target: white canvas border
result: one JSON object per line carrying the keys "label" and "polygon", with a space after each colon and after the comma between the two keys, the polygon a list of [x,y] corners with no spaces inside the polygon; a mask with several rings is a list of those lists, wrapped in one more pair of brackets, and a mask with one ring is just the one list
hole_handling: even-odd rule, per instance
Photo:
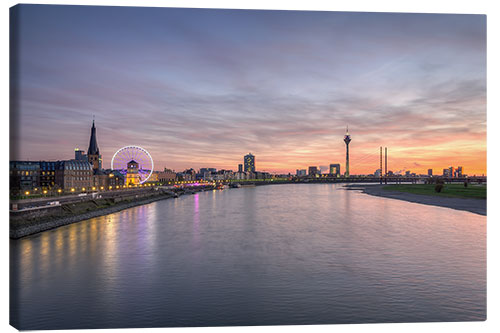
{"label": "white canvas border", "polygon": [[[146,0],[142,1],[132,0],[90,0],[42,1],[32,0],[28,3],[37,4],[110,5],[129,6],[223,8],[260,9],[317,10],[347,11],[447,13],[487,14],[488,36],[488,169],[488,204],[488,318],[487,322],[465,323],[373,324],[345,325],[291,326],[257,327],[195,328],[167,328],[147,329],[147,331],[186,332],[252,332],[256,330],[274,332],[325,332],[333,330],[340,332],[402,332],[441,331],[465,332],[472,331],[497,332],[500,326],[499,293],[499,243],[498,208],[494,205],[498,198],[499,177],[496,173],[498,169],[498,149],[500,140],[498,116],[499,105],[498,100],[498,64],[500,57],[498,50],[499,12],[495,10],[495,1],[455,1],[421,0],[417,2],[382,0],[375,1],[363,0],[345,2],[319,1],[237,0],[239,1],[217,0],[204,1],[200,0]],[[1,124],[2,142],[8,142],[9,120],[9,54],[8,50],[9,40],[9,8],[18,2],[6,1],[2,5],[2,44],[2,105],[1,114],[5,117]],[[2,269],[1,284],[2,288],[1,307],[1,327],[9,331],[16,331],[8,325],[9,312],[8,283],[9,278],[8,271],[9,250],[8,233],[8,213],[7,209],[8,193],[8,185],[4,185],[1,194],[4,207],[1,217],[3,234],[0,254]],[[1,174],[7,177],[8,145],[4,144],[2,150]],[[145,329],[117,329],[112,332],[141,332]],[[109,332],[109,330],[96,330],[96,332]]]}

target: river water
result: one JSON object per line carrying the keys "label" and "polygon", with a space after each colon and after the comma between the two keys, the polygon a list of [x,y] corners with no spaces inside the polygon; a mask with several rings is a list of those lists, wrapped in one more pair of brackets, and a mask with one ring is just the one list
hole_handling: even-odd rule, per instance
{"label": "river water", "polygon": [[66,226],[11,242],[11,323],[20,329],[57,329],[179,326],[255,325],[444,321],[473,321],[486,319],[486,217],[467,212],[371,196],[330,184],[297,184],[265,186],[205,192],[157,202]]}

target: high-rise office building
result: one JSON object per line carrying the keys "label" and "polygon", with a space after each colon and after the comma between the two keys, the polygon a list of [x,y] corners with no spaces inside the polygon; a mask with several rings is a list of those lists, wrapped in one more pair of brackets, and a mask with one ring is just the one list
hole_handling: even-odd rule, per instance
{"label": "high-rise office building", "polygon": [[247,172],[255,172],[255,156],[250,153],[244,156],[244,171]]}
{"label": "high-rise office building", "polygon": [[432,176],[433,174],[433,170],[432,169],[428,169],[428,176]]}
{"label": "high-rise office building", "polygon": [[239,173],[243,172],[243,164],[238,164],[238,171]]}

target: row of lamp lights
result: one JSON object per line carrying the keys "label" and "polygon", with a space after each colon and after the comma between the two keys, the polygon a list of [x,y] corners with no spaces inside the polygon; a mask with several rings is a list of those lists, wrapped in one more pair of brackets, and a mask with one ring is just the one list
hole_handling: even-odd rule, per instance
{"label": "row of lamp lights", "polygon": [[[108,189],[111,190],[114,188],[117,189],[123,188],[140,187],[148,187],[155,186],[152,184],[141,184],[137,186],[129,185],[125,185],[109,186]],[[72,187],[69,191],[73,193],[77,191],[77,189]],[[87,190],[91,191],[96,191],[97,189],[96,187],[92,187]],[[86,187],[82,187],[80,192],[86,192],[87,188]],[[47,194],[49,190],[42,190],[41,194]],[[38,193],[38,188],[35,188],[33,192],[36,194]],[[32,193],[29,191],[25,191],[25,195],[29,195]],[[62,193],[62,189],[58,189],[56,193]],[[100,190],[104,190],[105,188],[106,187],[102,186],[101,185]]]}
{"label": "row of lamp lights", "polygon": [[[137,185],[116,185],[115,187],[111,186],[108,187],[108,190],[112,190],[113,188],[118,189],[122,188],[141,187],[151,187],[155,185],[153,184],[141,184]],[[193,182],[187,181],[179,181],[181,182],[176,182],[174,183],[179,184],[191,183]],[[82,192],[86,192],[87,188],[83,187],[82,186],[81,191]],[[76,192],[76,188],[71,188],[70,191],[72,193]],[[25,191],[25,195],[29,196],[31,194],[30,191]],[[92,192],[97,190],[96,186],[91,188]],[[49,192],[46,190],[42,190],[42,194],[46,194]],[[38,193],[38,188],[34,188],[34,193]],[[56,193],[62,193],[62,189],[58,189]],[[104,186],[100,186],[100,190],[104,190]]]}

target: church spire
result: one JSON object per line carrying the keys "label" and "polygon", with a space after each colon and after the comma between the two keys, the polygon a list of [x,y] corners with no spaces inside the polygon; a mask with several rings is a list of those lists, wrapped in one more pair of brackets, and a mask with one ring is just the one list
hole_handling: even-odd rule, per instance
{"label": "church spire", "polygon": [[95,121],[93,120],[91,131],[91,134],[89,146],[88,150],[87,155],[99,155],[99,149],[97,143],[96,134]]}

